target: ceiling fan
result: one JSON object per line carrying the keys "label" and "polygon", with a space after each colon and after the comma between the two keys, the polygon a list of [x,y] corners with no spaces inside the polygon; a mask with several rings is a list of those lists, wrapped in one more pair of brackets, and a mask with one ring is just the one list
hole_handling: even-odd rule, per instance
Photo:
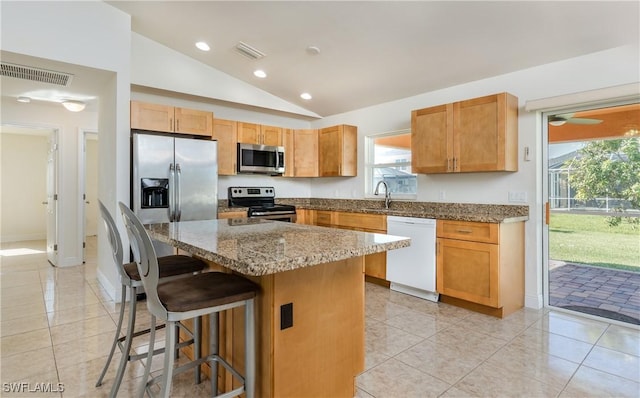
{"label": "ceiling fan", "polygon": [[597,119],[583,118],[578,118],[572,117],[576,114],[572,113],[562,114],[554,115],[549,117],[549,123],[553,126],[561,126],[567,123],[571,124],[590,125],[602,123],[602,120]]}

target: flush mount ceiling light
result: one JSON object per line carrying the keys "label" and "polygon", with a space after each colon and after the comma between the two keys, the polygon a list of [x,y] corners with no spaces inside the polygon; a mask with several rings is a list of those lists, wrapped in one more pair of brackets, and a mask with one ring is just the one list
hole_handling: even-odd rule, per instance
{"label": "flush mount ceiling light", "polygon": [[259,78],[266,78],[267,75],[265,71],[263,70],[256,70],[253,72],[254,76],[255,76]]}
{"label": "flush mount ceiling light", "polygon": [[552,120],[554,121],[549,121],[549,124],[556,127],[564,125],[566,122],[566,120]]}
{"label": "flush mount ceiling light", "polygon": [[303,99],[308,100],[312,99],[312,98],[311,94],[304,92],[306,93],[303,93],[299,96]]}
{"label": "flush mount ceiling light", "polygon": [[200,41],[196,43],[195,42],[195,46],[202,51],[210,51],[210,47],[206,42]]}
{"label": "flush mount ceiling light", "polygon": [[306,48],[306,52],[310,55],[316,55],[320,54],[320,50],[319,47],[315,46],[310,46]]}
{"label": "flush mount ceiling light", "polygon": [[86,105],[87,104],[81,101],[71,100],[66,100],[62,102],[63,106],[68,110],[74,112],[79,112],[85,109]]}
{"label": "flush mount ceiling light", "polygon": [[29,103],[31,102],[31,98],[26,96],[19,96],[18,98],[17,96],[17,101],[23,103]]}

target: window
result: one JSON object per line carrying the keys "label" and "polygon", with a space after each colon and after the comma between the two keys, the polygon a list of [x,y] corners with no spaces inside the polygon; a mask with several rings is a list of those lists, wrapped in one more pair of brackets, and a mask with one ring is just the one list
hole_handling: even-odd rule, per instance
{"label": "window", "polygon": [[372,197],[376,186],[381,181],[386,181],[393,198],[415,199],[417,192],[417,175],[411,173],[411,130],[402,130],[393,132],[367,136],[365,140],[366,149],[365,160],[365,197]]}

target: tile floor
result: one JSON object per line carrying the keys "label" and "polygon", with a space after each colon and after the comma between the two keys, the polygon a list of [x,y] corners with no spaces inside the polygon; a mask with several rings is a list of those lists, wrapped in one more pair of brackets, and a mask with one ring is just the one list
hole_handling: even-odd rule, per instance
{"label": "tile floor", "polygon": [[[478,314],[449,305],[431,303],[368,284],[366,291],[366,370],[357,379],[357,397],[488,397],[492,396],[543,397],[640,397],[640,334],[638,330],[557,312],[522,310],[502,320]],[[109,351],[119,307],[105,293],[96,280],[95,243],[89,242],[87,262],[84,266],[57,269],[49,266],[44,253],[11,256],[12,250],[23,248],[44,251],[44,242],[22,242],[2,245],[0,260],[0,364],[1,396],[107,397],[117,365],[112,365],[102,387],[93,387]],[[172,397],[208,396],[208,382],[195,387],[188,372],[175,381]],[[137,390],[143,366],[140,360],[129,367],[118,396],[129,397]],[[33,390],[63,386],[64,392],[8,392],[23,382]],[[141,302],[139,317],[143,325],[150,320],[143,315],[146,306]],[[136,342],[137,349],[143,350],[146,342],[142,339]],[[154,369],[162,361],[154,359]]]}

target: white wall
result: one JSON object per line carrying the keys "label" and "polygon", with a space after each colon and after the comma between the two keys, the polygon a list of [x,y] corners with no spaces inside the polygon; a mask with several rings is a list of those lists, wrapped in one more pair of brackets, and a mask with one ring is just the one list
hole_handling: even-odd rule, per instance
{"label": "white wall", "polygon": [[[530,218],[526,225],[525,291],[526,305],[530,307],[539,307],[542,303],[542,176],[542,155],[541,118],[539,114],[523,111],[526,101],[636,82],[640,81],[640,59],[637,47],[627,46],[575,58],[428,93],[325,118],[312,123],[315,128],[343,123],[358,125],[358,177],[348,178],[316,179],[310,189],[312,197],[352,197],[354,187],[360,195],[364,195],[364,135],[410,128],[410,114],[411,110],[507,91],[519,97],[519,171],[514,173],[482,173],[447,175],[418,175],[418,201],[439,202],[439,192],[444,190],[447,202],[508,204],[508,191],[527,191]],[[523,147],[529,147],[532,161],[523,161]]]}
{"label": "white wall", "polygon": [[[129,202],[129,114],[131,27],[130,16],[103,2],[43,2],[3,2],[1,19],[2,33],[2,50],[10,52],[113,72],[113,77],[99,93],[98,126],[87,126],[100,132],[99,158],[100,170],[99,197],[114,215],[118,200]],[[98,277],[109,293],[117,293],[119,285],[105,234],[99,232],[98,243]],[[76,231],[62,235],[60,244],[69,245],[70,255],[78,257],[81,251],[70,242],[78,232],[80,207],[75,203],[75,215],[67,210],[65,222]],[[71,176],[64,172],[63,178],[77,178],[77,171]],[[72,162],[77,162],[77,156],[73,156]],[[75,146],[79,140],[74,136]],[[6,112],[3,106],[3,119]]]}
{"label": "white wall", "polygon": [[46,240],[46,206],[42,204],[46,197],[46,175],[48,144],[48,135],[31,135],[2,133],[0,137],[0,156],[1,184],[0,191],[2,195],[0,235],[0,242],[9,242],[27,240]]}

